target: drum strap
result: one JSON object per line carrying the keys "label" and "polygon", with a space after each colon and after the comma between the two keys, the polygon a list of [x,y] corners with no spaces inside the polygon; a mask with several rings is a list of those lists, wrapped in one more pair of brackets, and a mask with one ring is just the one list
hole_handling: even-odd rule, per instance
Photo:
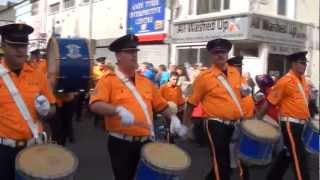
{"label": "drum strap", "polygon": [[2,78],[10,94],[14,100],[20,112],[27,123],[31,131],[32,131],[33,137],[37,139],[39,134],[37,124],[35,123],[34,122],[30,113],[26,106],[24,101],[21,96],[18,90],[10,77],[8,73],[8,70],[0,64],[0,75]]}
{"label": "drum strap", "polygon": [[308,102],[304,91],[303,88],[302,84],[298,81],[297,80],[297,85],[299,90],[303,97],[306,105],[308,108]]}
{"label": "drum strap", "polygon": [[115,71],[116,76],[124,83],[131,93],[135,98],[140,106],[143,112],[149,126],[149,129],[151,133],[151,136],[154,136],[153,124],[151,120],[150,115],[148,111],[147,106],[144,101],[140,94],[138,92],[136,88],[131,82],[128,78],[126,78],[124,74],[121,71],[120,72],[116,66],[114,73]]}
{"label": "drum strap", "polygon": [[231,97],[233,101],[239,110],[241,117],[243,117],[243,111],[241,107],[240,103],[237,97],[232,88],[228,82],[224,77],[223,75],[219,75],[217,78],[222,84],[224,86],[228,93]]}

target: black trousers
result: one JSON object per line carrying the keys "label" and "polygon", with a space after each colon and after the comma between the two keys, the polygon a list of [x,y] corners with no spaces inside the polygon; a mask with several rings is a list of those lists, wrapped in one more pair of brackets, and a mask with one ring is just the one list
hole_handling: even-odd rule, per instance
{"label": "black trousers", "polygon": [[111,136],[109,136],[108,141],[108,147],[109,155],[111,160],[112,168],[115,179],[116,180],[133,180],[135,176],[138,163],[140,159],[140,154],[142,146],[151,141],[147,141],[143,143],[137,142],[131,142],[124,140]]}
{"label": "black trousers", "polygon": [[74,135],[72,121],[75,109],[75,101],[71,101],[69,102],[64,102],[62,106],[61,107],[57,107],[57,111],[55,117],[50,120],[50,126],[52,133],[52,139],[60,145],[65,145],[68,139],[73,141]]}
{"label": "black trousers", "polygon": [[[212,168],[211,170],[206,177],[206,180],[216,180],[218,176],[220,180],[230,180],[231,176],[230,157],[230,147],[229,145],[231,141],[232,135],[234,131],[234,125],[227,125],[216,121],[210,120],[206,120],[205,123],[205,127],[208,135],[210,151],[211,151],[212,164]],[[243,174],[241,179],[249,179],[249,175],[248,168],[246,167],[242,167]]]}
{"label": "black trousers", "polygon": [[303,129],[304,125],[295,123],[285,122],[280,122],[285,147],[283,151],[279,154],[272,166],[272,167],[268,173],[267,178],[269,180],[282,180],[285,173],[288,167],[290,162],[292,162],[294,169],[295,176],[297,180],[308,180],[310,179],[308,171],[308,167],[307,163],[306,158],[307,153],[301,140],[301,136]]}
{"label": "black trousers", "polygon": [[18,153],[21,149],[16,148],[12,148],[8,146],[2,145],[0,145],[0,179],[3,180],[15,180],[15,158]]}

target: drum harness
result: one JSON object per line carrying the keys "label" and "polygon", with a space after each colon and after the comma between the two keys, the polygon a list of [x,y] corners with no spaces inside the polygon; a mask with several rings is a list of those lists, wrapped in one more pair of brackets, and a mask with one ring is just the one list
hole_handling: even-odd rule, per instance
{"label": "drum harness", "polygon": [[[305,124],[305,120],[301,120],[296,118],[290,117],[282,117],[281,116],[280,121],[286,122],[290,122],[300,124]],[[297,86],[299,91],[303,97],[304,101],[306,106],[308,107],[308,102],[304,91],[303,88],[302,84],[298,81],[297,82]],[[292,76],[290,73],[288,76]]]}
{"label": "drum harness", "polygon": [[135,87],[128,78],[126,78],[124,74],[120,71],[119,72],[118,67],[116,67],[114,72],[115,72],[116,75],[123,83],[129,90],[132,95],[134,96],[141,108],[147,121],[148,125],[148,127],[141,125],[143,124],[134,123],[134,125],[136,125],[140,127],[148,129],[151,133],[151,137],[146,136],[140,137],[128,136],[123,134],[112,132],[109,133],[110,135],[115,137],[118,138],[129,141],[138,141],[143,142],[147,140],[149,140],[153,141],[155,138],[154,130],[153,128],[153,124],[150,117],[149,113],[147,109],[147,105],[145,103],[143,99]]}
{"label": "drum harness", "polygon": [[10,94],[14,100],[18,108],[24,119],[27,123],[32,133],[33,137],[34,138],[25,141],[23,140],[15,140],[13,139],[0,137],[0,144],[1,144],[12,147],[12,148],[21,147],[26,147],[35,144],[41,144],[46,142],[47,140],[47,136],[45,132],[39,133],[38,126],[33,120],[31,115],[25,104],[25,103],[20,94],[18,90],[10,77],[8,73],[9,72],[4,66],[0,64],[0,76],[3,80]]}

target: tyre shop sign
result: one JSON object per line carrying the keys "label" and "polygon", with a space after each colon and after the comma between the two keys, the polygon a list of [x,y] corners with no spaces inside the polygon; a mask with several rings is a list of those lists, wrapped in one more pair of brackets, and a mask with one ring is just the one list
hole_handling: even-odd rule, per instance
{"label": "tyre shop sign", "polygon": [[162,31],[164,30],[165,6],[165,0],[128,0],[128,4],[127,25],[127,33],[135,34],[144,33],[157,32]]}

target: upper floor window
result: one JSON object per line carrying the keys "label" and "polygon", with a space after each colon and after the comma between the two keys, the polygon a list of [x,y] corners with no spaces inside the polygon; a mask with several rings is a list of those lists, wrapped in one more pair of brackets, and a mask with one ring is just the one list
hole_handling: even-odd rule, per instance
{"label": "upper floor window", "polygon": [[221,12],[219,11],[230,9],[230,0],[197,0],[197,14],[203,14],[215,12]]}
{"label": "upper floor window", "polygon": [[287,15],[287,10],[286,12],[287,6],[287,0],[278,0],[278,7],[277,5],[278,9],[277,11],[279,15],[285,15],[283,16]]}
{"label": "upper floor window", "polygon": [[75,5],[75,0],[64,0],[64,7],[65,9],[74,7]]}
{"label": "upper floor window", "polygon": [[49,7],[49,12],[51,13],[55,13],[59,12],[60,4],[58,1],[57,3],[51,4]]}
{"label": "upper floor window", "polygon": [[82,3],[86,3],[90,2],[90,0],[82,0]]}
{"label": "upper floor window", "polygon": [[37,15],[39,12],[39,2],[38,1],[34,1],[31,6],[31,13],[32,17],[33,15]]}

